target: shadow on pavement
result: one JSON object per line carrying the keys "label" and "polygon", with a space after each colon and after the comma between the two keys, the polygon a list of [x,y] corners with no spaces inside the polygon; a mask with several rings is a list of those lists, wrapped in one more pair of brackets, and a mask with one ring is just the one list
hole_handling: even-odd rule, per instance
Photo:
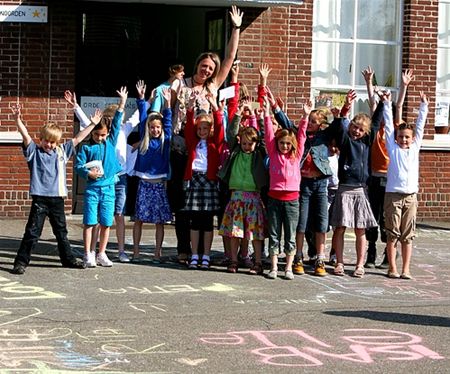
{"label": "shadow on pavement", "polygon": [[410,314],[393,312],[384,312],[365,310],[359,311],[325,311],[324,314],[343,317],[353,317],[382,321],[398,323],[420,325],[425,326],[429,326],[450,327],[450,318],[446,317],[427,315]]}

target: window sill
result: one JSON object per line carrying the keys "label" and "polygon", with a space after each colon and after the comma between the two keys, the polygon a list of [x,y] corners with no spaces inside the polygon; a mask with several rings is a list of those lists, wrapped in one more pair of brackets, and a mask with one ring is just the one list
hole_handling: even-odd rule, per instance
{"label": "window sill", "polygon": [[434,134],[434,138],[432,139],[424,139],[422,142],[421,150],[427,150],[446,151],[450,151],[450,134]]}
{"label": "window sill", "polygon": [[22,137],[20,133],[16,131],[12,132],[8,131],[0,131],[0,144],[11,144],[11,143],[15,144],[19,144],[23,142]]}

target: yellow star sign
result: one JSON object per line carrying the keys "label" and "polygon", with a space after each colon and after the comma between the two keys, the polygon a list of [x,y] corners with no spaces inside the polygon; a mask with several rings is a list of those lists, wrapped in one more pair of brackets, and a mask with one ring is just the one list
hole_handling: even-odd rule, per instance
{"label": "yellow star sign", "polygon": [[37,18],[35,17],[39,18],[40,16],[40,12],[37,10],[36,9],[33,13],[33,18]]}

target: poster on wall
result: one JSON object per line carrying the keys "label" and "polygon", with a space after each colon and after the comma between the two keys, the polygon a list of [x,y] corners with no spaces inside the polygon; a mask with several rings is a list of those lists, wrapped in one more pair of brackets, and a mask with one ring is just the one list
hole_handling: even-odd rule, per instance
{"label": "poster on wall", "polygon": [[435,124],[435,127],[444,127],[449,125],[450,121],[449,115],[450,101],[450,97],[437,97],[436,100]]}
{"label": "poster on wall", "polygon": [[0,5],[0,22],[27,23],[47,23],[47,18],[48,10],[47,6],[36,6],[14,5]]}
{"label": "poster on wall", "polygon": [[[118,104],[119,100],[117,97],[108,97],[86,96],[81,96],[79,105],[88,117],[94,114],[95,110],[98,109],[103,110],[108,106],[112,104]],[[127,120],[137,109],[136,99],[132,98],[128,98],[125,107],[124,111],[125,113],[124,120]]]}

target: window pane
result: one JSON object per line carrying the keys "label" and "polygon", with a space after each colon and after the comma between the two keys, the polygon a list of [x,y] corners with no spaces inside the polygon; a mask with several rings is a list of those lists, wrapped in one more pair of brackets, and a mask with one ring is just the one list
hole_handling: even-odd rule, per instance
{"label": "window pane", "polygon": [[438,44],[442,45],[443,44],[450,44],[450,3],[444,3],[440,2],[439,7],[438,30]]}
{"label": "window pane", "polygon": [[316,87],[326,87],[332,85],[352,85],[351,76],[352,44],[319,42],[313,42],[312,63],[312,85]]}
{"label": "window pane", "polygon": [[397,54],[397,46],[387,45],[359,44],[356,49],[356,85],[365,85],[364,78],[360,72],[369,65],[375,70],[376,85],[392,87],[396,86],[397,78],[396,66]]}
{"label": "window pane", "polygon": [[399,18],[399,7],[401,3],[400,1],[385,0],[358,0],[358,7],[357,30],[357,39],[368,39],[390,41],[395,41],[398,39],[397,32],[397,21]]}
{"label": "window pane", "polygon": [[450,90],[450,49],[445,48],[438,48],[437,65],[437,90]]}
{"label": "window pane", "polygon": [[313,30],[313,38],[333,38],[348,39],[353,37],[354,31],[353,25],[354,23],[354,0],[344,0],[338,1],[322,0],[314,1]]}

